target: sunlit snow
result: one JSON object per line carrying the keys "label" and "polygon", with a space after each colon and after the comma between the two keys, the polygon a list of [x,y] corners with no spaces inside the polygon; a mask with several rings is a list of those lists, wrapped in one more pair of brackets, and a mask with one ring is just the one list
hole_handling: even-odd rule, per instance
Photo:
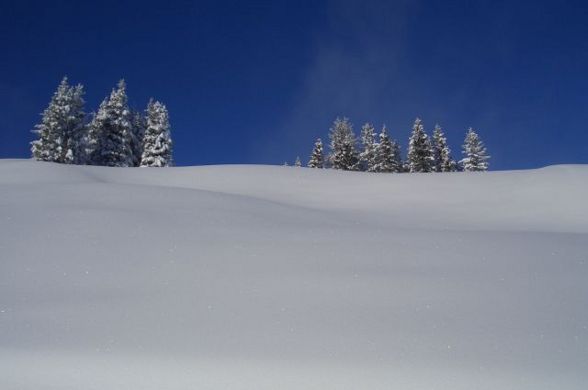
{"label": "sunlit snow", "polygon": [[174,168],[118,168],[68,166],[22,160],[1,160],[0,169],[0,390],[85,389],[107,390],[244,389],[256,390],[395,389],[498,390],[586,389],[588,375],[588,166],[557,166],[527,171],[433,174],[371,174],[288,167],[256,166],[221,166]]}

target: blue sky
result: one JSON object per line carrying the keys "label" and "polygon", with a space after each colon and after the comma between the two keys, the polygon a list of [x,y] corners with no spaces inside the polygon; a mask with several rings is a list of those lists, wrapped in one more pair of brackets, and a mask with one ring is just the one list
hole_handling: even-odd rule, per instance
{"label": "blue sky", "polygon": [[358,132],[363,122],[384,123],[405,148],[414,118],[420,116],[429,132],[437,121],[444,128],[456,157],[468,126],[476,128],[490,149],[492,169],[530,168],[559,163],[588,163],[588,4],[584,1],[239,1],[144,1],[138,2],[32,1],[2,1],[0,12],[0,158],[29,156],[30,132],[63,75],[86,86],[87,111],[93,111],[121,77],[127,80],[131,106],[142,109],[151,96],[164,102],[170,111],[177,165],[237,163],[280,164],[299,155],[306,160],[316,137],[326,138],[331,121],[337,116],[349,116]]}

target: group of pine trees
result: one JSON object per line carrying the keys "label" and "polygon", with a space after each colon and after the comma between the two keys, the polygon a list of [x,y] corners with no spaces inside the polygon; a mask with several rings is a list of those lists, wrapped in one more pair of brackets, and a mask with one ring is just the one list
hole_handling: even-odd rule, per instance
{"label": "group of pine trees", "polygon": [[[406,160],[402,160],[400,145],[396,140],[391,139],[385,126],[377,135],[373,124],[367,123],[362,127],[360,139],[360,149],[353,130],[353,126],[347,118],[336,118],[330,130],[330,153],[325,156],[321,138],[316,141],[309,160],[307,166],[311,168],[329,168],[353,171],[382,172],[444,172],[467,171],[487,171],[489,157],[483,143],[477,133],[471,127],[467,132],[463,146],[464,158],[459,161],[453,159],[445,136],[441,127],[436,124],[431,137],[426,133],[421,120],[416,118],[409,141]],[[298,157],[294,166],[302,166]]]}
{"label": "group of pine trees", "polygon": [[[144,114],[129,108],[125,81],[121,80],[109,96],[103,100],[97,112],[88,117],[84,110],[84,89],[82,85],[70,86],[65,76],[42,115],[42,119],[33,131],[39,137],[30,144],[34,159],[69,164],[81,164],[120,167],[164,167],[173,165],[169,116],[165,105],[151,99]],[[431,138],[426,132],[420,119],[416,119],[409,141],[407,157],[403,162],[399,142],[390,138],[385,125],[377,135],[373,124],[366,123],[361,129],[360,149],[352,125],[347,118],[336,118],[330,130],[330,152],[326,157],[321,139],[317,139],[307,166],[311,168],[329,168],[354,171],[381,172],[431,172],[484,171],[488,169],[488,156],[483,142],[472,128],[468,130],[463,147],[464,158],[459,161],[453,159],[444,134],[440,126],[436,125]],[[302,166],[298,157],[294,165]]]}
{"label": "group of pine trees", "polygon": [[172,144],[167,107],[158,101],[150,100],[144,114],[129,108],[125,81],[121,80],[109,96],[103,100],[97,112],[89,116],[84,112],[84,89],[82,85],[70,86],[66,76],[60,84],[42,115],[42,121],[32,130],[39,137],[31,143],[32,157],[38,160],[68,164],[97,165],[117,167],[166,167],[172,165]]}

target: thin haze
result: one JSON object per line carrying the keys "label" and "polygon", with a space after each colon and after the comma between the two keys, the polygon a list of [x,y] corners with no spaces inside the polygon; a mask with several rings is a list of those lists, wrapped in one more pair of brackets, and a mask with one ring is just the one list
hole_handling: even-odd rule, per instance
{"label": "thin haze", "polygon": [[[407,120],[416,114],[403,115],[389,101],[400,92],[388,90],[401,76],[400,64],[402,54],[406,51],[403,38],[406,33],[406,21],[409,14],[417,5],[406,2],[393,3],[381,1],[368,4],[361,4],[357,2],[331,2],[327,5],[327,32],[318,38],[314,52],[314,57],[306,73],[289,114],[283,121],[279,130],[272,139],[274,145],[285,140],[306,158],[309,143],[319,136],[324,138],[333,119],[337,116],[348,116],[360,125],[362,121],[374,121],[378,123],[399,116]],[[279,158],[279,148],[263,148],[271,152],[270,158],[275,159]],[[386,106],[390,107],[384,116]]]}
{"label": "thin haze", "polygon": [[[573,50],[579,36],[567,37],[567,33],[577,29],[573,20],[560,31],[560,36],[550,36],[554,24],[574,7],[564,1],[557,10],[553,5],[538,4],[531,8],[506,2],[478,2],[474,5],[465,5],[452,2],[369,2],[329,2],[328,31],[317,40],[315,55],[295,104],[273,141],[277,143],[284,139],[306,158],[310,138],[327,137],[329,124],[335,116],[350,116],[358,133],[363,122],[370,121],[379,127],[385,124],[404,147],[415,117],[422,117],[429,131],[437,122],[443,127],[457,158],[466,128],[471,126],[477,129],[485,140],[493,157],[492,165],[496,168],[528,167],[557,163],[588,162],[588,147],[570,145],[575,130],[559,122],[561,114],[580,104],[579,85],[586,84],[585,78],[571,80],[563,73],[558,74],[555,68],[574,69],[578,60],[586,62],[586,55]],[[586,114],[581,109],[571,121],[586,120]],[[265,148],[273,152],[272,158],[277,159],[280,148]],[[550,56],[549,51],[561,50],[560,58]],[[567,88],[574,92],[566,96],[561,91]],[[585,7],[579,7],[576,12],[585,13]],[[560,45],[560,38],[568,41]],[[535,152],[544,154],[539,158]]]}

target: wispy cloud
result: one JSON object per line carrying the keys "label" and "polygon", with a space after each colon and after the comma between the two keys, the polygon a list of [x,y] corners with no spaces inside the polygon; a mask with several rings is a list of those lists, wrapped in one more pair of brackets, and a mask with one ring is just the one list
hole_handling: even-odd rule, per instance
{"label": "wispy cloud", "polygon": [[[400,1],[395,2],[385,1],[365,2],[355,1],[329,1],[327,26],[315,43],[314,58],[307,71],[289,114],[280,125],[270,143],[287,142],[293,151],[306,150],[316,136],[324,136],[332,120],[339,115],[347,115],[359,122],[365,120],[375,120],[387,104],[393,109],[391,89],[399,88],[398,81],[401,77],[402,71],[401,66],[405,48],[407,25],[412,13],[418,6],[418,2]],[[285,157],[275,155],[272,147],[265,148],[269,159],[279,159]]]}

